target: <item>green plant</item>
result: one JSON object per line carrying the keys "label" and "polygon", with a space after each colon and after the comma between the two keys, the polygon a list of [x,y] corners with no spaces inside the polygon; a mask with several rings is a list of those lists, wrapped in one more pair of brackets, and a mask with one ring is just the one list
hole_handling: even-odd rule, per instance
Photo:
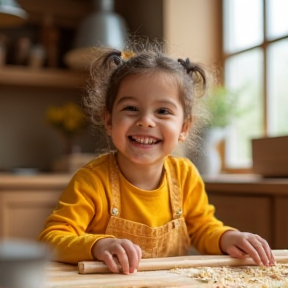
{"label": "green plant", "polygon": [[224,86],[214,86],[204,100],[204,104],[209,112],[210,114],[210,120],[207,126],[210,127],[225,127],[229,125],[233,119],[239,117],[243,114],[245,109],[241,105],[240,98],[242,91],[239,90],[235,91],[230,90]]}

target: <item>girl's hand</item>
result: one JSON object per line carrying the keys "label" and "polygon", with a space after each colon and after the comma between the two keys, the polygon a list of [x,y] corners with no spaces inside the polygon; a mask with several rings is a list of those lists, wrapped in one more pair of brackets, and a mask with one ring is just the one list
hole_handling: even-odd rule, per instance
{"label": "girl's hand", "polygon": [[92,249],[92,253],[93,257],[104,262],[109,268],[112,272],[117,273],[122,272],[126,274],[134,273],[138,268],[140,260],[142,257],[142,253],[141,248],[137,245],[133,244],[130,240],[124,239],[108,238],[104,238],[99,240],[93,245]]}
{"label": "girl's hand", "polygon": [[275,264],[274,257],[270,248],[266,240],[265,240],[258,235],[250,233],[229,230],[222,235],[220,239],[220,248],[223,252],[228,254],[233,257],[238,258],[245,258],[248,254],[252,258],[257,265],[271,266]]}

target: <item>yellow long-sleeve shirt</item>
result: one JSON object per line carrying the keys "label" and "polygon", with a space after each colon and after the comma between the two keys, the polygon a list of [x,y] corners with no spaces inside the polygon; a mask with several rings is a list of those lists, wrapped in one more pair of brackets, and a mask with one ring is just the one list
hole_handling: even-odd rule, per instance
{"label": "yellow long-sleeve shirt", "polygon": [[[39,240],[46,242],[55,248],[55,259],[62,262],[75,263],[85,260],[93,260],[91,249],[94,243],[99,239],[106,237],[115,237],[111,235],[104,235],[110,216],[109,211],[111,200],[111,186],[109,175],[108,155],[104,155],[89,163],[77,171],[60,197],[58,205],[46,221],[45,228],[39,236]],[[219,243],[220,237],[224,232],[233,228],[224,225],[214,217],[214,207],[209,204],[203,182],[196,168],[188,159],[169,156],[176,170],[176,174],[183,200],[183,213],[192,245],[202,254],[221,254]],[[172,220],[172,216],[167,181],[165,176],[158,189],[151,191],[142,190],[132,185],[120,173],[119,177],[121,196],[121,218],[141,223],[153,227],[159,227]]]}

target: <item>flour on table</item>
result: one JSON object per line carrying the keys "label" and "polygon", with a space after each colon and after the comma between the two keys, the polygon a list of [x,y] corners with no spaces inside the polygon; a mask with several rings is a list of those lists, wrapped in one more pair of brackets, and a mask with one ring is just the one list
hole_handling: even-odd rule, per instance
{"label": "flour on table", "polygon": [[193,278],[198,280],[202,282],[210,284],[209,287],[222,288],[288,288],[288,263],[284,264],[276,263],[275,266],[270,267],[260,266],[244,266],[232,267],[228,266],[216,267],[182,268],[177,268],[170,270],[170,272],[179,274]]}

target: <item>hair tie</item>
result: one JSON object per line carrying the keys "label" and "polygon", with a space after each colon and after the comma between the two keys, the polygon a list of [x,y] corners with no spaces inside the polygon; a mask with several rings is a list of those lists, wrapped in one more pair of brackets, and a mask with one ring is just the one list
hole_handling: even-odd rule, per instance
{"label": "hair tie", "polygon": [[194,70],[196,68],[193,66],[191,66],[190,59],[188,58],[187,57],[185,61],[182,59],[178,59],[178,61],[186,70],[189,75],[189,72]]}
{"label": "hair tie", "polygon": [[134,56],[135,55],[134,52],[130,51],[122,51],[121,53],[121,57],[123,60],[127,60]]}

